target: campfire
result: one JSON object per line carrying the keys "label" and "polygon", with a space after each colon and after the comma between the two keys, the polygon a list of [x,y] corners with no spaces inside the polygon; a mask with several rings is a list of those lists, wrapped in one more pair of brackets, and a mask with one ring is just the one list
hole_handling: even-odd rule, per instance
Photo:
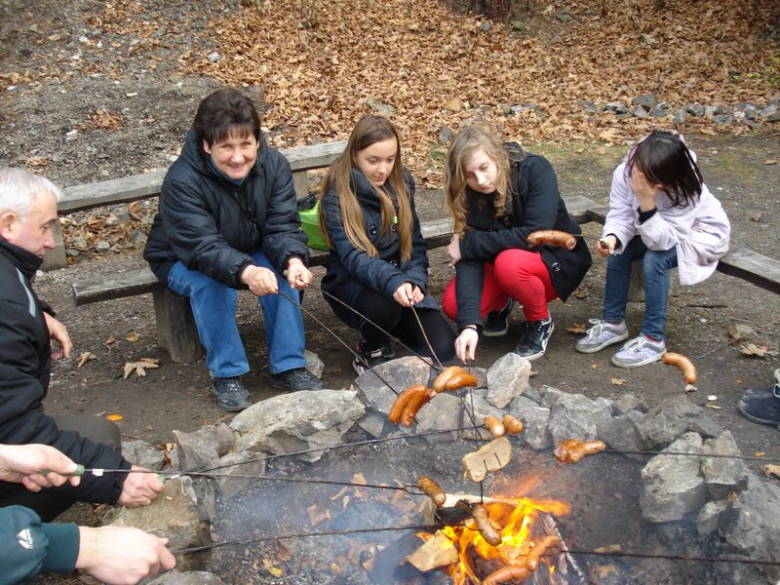
{"label": "campfire", "polygon": [[473,518],[455,526],[444,526],[435,536],[424,532],[418,535],[425,541],[435,540],[436,546],[445,550],[451,547],[455,553],[456,561],[445,566],[455,585],[466,585],[470,583],[501,583],[529,576],[537,570],[550,575],[546,582],[553,582],[557,554],[565,549],[561,538],[556,529],[552,516],[560,516],[569,513],[569,505],[553,500],[538,500],[497,495],[490,498],[483,504],[460,499],[453,508],[464,512],[484,509],[487,521],[498,536],[498,544],[489,543]]}
{"label": "campfire", "polygon": [[[433,534],[426,532],[418,533],[424,544],[406,560],[423,573],[439,568],[448,572],[454,585],[468,585],[472,583],[496,585],[534,577],[534,583],[554,583],[556,570],[567,572],[566,546],[557,528],[554,518],[569,514],[570,506],[566,503],[555,500],[534,499],[523,496],[541,483],[540,476],[534,476],[516,485],[514,494],[497,493],[489,497],[461,494],[444,494],[435,481],[427,477],[420,478],[419,485],[436,507],[427,519],[440,528]],[[482,482],[484,475],[476,472],[492,457],[501,469],[509,458],[505,449],[510,449],[506,440],[498,438],[482,449],[463,458],[466,475],[476,482]],[[481,463],[474,466],[475,459]]]}

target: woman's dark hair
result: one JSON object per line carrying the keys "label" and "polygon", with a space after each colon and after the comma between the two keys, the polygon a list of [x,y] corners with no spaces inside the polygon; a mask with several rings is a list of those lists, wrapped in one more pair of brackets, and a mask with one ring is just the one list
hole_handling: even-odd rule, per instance
{"label": "woman's dark hair", "polygon": [[634,166],[644,173],[649,183],[662,185],[668,196],[673,207],[683,207],[699,199],[703,186],[703,177],[691,153],[680,135],[675,132],[666,130],[655,130],[634,147],[628,158],[627,169],[629,176]]}
{"label": "woman's dark hair", "polygon": [[237,90],[230,88],[224,88],[214,92],[201,101],[193,125],[199,144],[206,142],[209,146],[233,136],[242,137],[252,134],[259,143],[261,128],[260,117],[251,99]]}

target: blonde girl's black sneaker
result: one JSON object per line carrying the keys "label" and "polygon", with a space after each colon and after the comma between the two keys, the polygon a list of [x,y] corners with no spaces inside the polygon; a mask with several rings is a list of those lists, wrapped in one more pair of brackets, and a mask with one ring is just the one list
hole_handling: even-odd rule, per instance
{"label": "blonde girl's black sneaker", "polygon": [[504,307],[498,311],[494,311],[488,314],[484,320],[483,335],[487,337],[497,337],[505,335],[508,331],[509,322],[509,318],[515,304],[515,300],[511,297],[509,297]]}
{"label": "blonde girl's black sneaker", "polygon": [[362,341],[355,345],[355,353],[357,354],[354,358],[352,364],[357,375],[360,375],[367,370],[372,368],[393,358],[394,354],[393,348],[389,341],[384,344],[379,349],[371,350],[363,350],[364,345]]}
{"label": "blonde girl's black sneaker", "polygon": [[536,360],[544,355],[550,338],[554,329],[554,323],[551,315],[545,320],[523,322],[520,339],[514,351],[514,353],[530,361]]}

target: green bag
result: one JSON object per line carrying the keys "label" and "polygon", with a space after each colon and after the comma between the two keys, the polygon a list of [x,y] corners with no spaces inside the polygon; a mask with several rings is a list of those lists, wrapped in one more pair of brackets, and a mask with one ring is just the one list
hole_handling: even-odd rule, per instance
{"label": "green bag", "polygon": [[308,235],[308,246],[313,249],[329,250],[320,228],[318,211],[320,201],[314,193],[302,199],[298,200],[297,205],[303,231]]}

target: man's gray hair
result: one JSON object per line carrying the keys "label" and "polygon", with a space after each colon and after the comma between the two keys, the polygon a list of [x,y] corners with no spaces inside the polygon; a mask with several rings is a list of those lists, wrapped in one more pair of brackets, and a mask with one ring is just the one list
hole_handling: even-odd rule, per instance
{"label": "man's gray hair", "polygon": [[58,202],[62,195],[59,188],[43,176],[34,174],[24,169],[8,167],[2,167],[0,171],[0,215],[11,212],[20,217],[25,217],[30,211],[37,196],[43,193],[50,193]]}

